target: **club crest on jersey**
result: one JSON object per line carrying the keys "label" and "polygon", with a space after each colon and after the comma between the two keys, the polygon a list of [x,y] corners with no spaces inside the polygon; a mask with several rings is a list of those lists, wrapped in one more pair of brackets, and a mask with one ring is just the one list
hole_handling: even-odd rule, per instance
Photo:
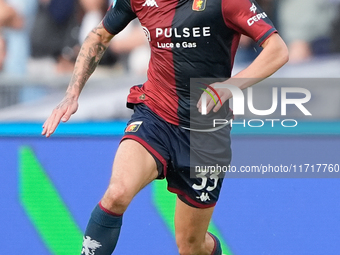
{"label": "club crest on jersey", "polygon": [[205,10],[206,5],[206,1],[208,0],[195,0],[193,1],[192,10],[197,11],[201,11]]}
{"label": "club crest on jersey", "polygon": [[125,132],[137,132],[139,128],[143,122],[144,121],[135,121],[137,122],[133,122],[129,124],[125,130]]}

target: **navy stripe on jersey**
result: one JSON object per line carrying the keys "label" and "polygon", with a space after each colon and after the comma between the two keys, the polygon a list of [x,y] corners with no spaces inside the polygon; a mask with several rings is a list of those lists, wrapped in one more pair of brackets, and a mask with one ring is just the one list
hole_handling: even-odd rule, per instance
{"label": "navy stripe on jersey", "polygon": [[269,36],[276,32],[276,30],[277,29],[273,28],[271,29],[264,34],[257,42],[257,44],[261,46]]}
{"label": "navy stripe on jersey", "polygon": [[[177,113],[180,125],[193,128],[204,127],[203,123],[214,123],[199,113],[196,105],[200,97],[202,92],[199,88],[195,89],[196,86],[190,83],[190,79],[195,78],[216,78],[215,82],[221,77],[220,81],[224,81],[226,77],[230,77],[232,67],[231,48],[233,36],[235,31],[227,27],[222,16],[221,1],[205,0],[205,9],[202,11],[192,11],[192,1],[183,1],[181,8],[176,8],[176,12],[172,24],[172,28],[178,31],[183,31],[188,30],[193,34],[187,38],[172,36],[172,42],[176,45],[182,46],[172,48],[173,54],[175,75],[176,87],[179,100]],[[217,117],[211,113],[207,115],[212,118],[227,118],[229,111],[229,106],[227,101],[219,112]],[[203,85],[197,84],[198,88]]]}

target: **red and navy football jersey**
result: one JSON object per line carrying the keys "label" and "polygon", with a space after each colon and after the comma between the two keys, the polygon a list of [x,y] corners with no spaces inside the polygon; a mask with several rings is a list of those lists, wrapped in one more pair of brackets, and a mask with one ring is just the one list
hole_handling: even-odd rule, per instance
{"label": "red and navy football jersey", "polygon": [[[117,34],[134,18],[138,18],[148,39],[151,49],[151,56],[147,75],[148,79],[142,86],[132,87],[128,98],[128,104],[144,103],[154,112],[170,123],[177,125],[190,126],[190,78],[223,78],[230,77],[234,59],[241,33],[249,36],[260,45],[276,30],[267,16],[253,0],[116,0],[109,9],[103,21],[103,25],[110,34]],[[227,102],[220,112],[226,116],[229,114],[229,107]]]}

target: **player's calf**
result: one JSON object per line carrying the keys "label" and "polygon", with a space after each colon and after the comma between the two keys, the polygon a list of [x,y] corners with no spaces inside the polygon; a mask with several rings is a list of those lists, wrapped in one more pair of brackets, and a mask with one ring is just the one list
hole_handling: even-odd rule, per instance
{"label": "player's calf", "polygon": [[122,215],[115,214],[111,212],[106,209],[99,203],[95,208],[92,213],[85,232],[83,239],[83,244],[81,254],[111,255],[116,246],[120,232],[122,224]]}
{"label": "player's calf", "polygon": [[189,237],[183,238],[183,236],[177,236],[177,244],[179,252],[180,255],[222,255],[222,251],[221,246],[219,239],[215,236],[209,233],[208,232],[205,239],[204,240],[200,240],[193,236]]}

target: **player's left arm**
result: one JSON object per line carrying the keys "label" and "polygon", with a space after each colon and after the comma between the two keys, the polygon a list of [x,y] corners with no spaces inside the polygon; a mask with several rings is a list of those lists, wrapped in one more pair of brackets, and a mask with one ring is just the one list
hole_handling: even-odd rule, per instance
{"label": "player's left arm", "polygon": [[229,79],[227,83],[231,82],[231,84],[236,83],[235,85],[239,87],[240,89],[244,89],[270,76],[288,62],[289,56],[288,49],[285,43],[279,35],[278,33],[273,33],[270,37],[266,39],[262,45],[263,49],[254,61],[246,68]]}
{"label": "player's left arm", "polygon": [[[256,59],[246,68],[226,81],[225,83],[239,87],[241,89],[245,89],[270,76],[283,66],[288,60],[288,50],[286,45],[275,29],[265,13],[262,10],[253,0],[241,0],[237,1],[229,0],[222,0],[224,4],[223,9],[226,24],[240,34],[244,34],[250,37],[260,45],[263,49]],[[227,89],[216,89],[223,103],[232,97],[231,92]],[[211,98],[208,98],[207,105],[207,113],[212,109],[216,113],[222,106],[219,102],[216,106]],[[201,101],[200,99],[197,105],[199,111],[201,108]]]}
{"label": "player's left arm", "polygon": [[[225,83],[239,87],[241,89],[245,89],[255,84],[268,77],[274,73],[279,69],[286,63],[287,63],[289,58],[288,50],[286,45],[282,39],[277,33],[273,33],[262,45],[263,49],[254,61],[246,68],[230,78]],[[232,95],[229,89],[215,89],[217,90],[222,102],[223,103],[232,97]],[[215,104],[211,98],[207,98],[207,110],[208,114],[213,108],[213,112],[217,112],[222,106],[219,102],[215,107]],[[199,112],[201,109],[201,98],[197,105]]]}

